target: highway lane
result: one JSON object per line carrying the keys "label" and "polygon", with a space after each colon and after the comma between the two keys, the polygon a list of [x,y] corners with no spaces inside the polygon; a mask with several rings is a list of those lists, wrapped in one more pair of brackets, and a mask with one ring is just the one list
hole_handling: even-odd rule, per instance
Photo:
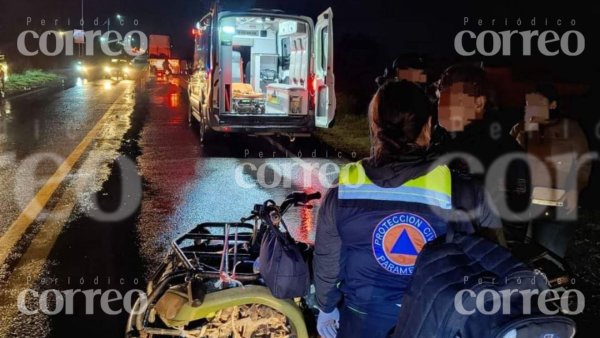
{"label": "highway lane", "polygon": [[34,180],[42,184],[53,174],[59,165],[79,143],[126,88],[133,86],[131,81],[114,82],[106,80],[91,82],[64,90],[44,90],[31,95],[26,95],[0,102],[0,187],[0,209],[2,213],[0,220],[0,235],[4,233],[8,227],[16,218],[38,187],[28,184],[18,184],[17,178],[35,172]]}

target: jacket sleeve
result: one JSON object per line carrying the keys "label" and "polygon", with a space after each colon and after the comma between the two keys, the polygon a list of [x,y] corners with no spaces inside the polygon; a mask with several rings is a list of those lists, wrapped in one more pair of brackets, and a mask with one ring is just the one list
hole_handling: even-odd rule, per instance
{"label": "jacket sleeve", "polygon": [[502,228],[502,222],[490,194],[481,183],[479,178],[453,173],[452,193],[453,209],[454,213],[453,217],[458,217],[456,226],[465,226],[471,229],[475,226],[475,228],[485,228],[498,229]]}
{"label": "jacket sleeve", "polygon": [[342,297],[342,293],[338,288],[338,284],[343,263],[342,246],[342,242],[338,232],[336,221],[337,188],[332,188],[327,193],[321,205],[318,213],[313,265],[317,303],[320,309],[325,312],[331,312],[336,308]]}

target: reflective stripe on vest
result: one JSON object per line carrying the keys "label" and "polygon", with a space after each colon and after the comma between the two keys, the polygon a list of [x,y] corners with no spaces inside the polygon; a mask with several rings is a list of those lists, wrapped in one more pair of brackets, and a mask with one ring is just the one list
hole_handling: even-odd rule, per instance
{"label": "reflective stripe on vest", "polygon": [[367,200],[396,201],[408,202],[425,204],[439,207],[443,209],[452,209],[451,196],[451,173],[447,166],[438,166],[434,169],[425,175],[408,181],[399,187],[393,188],[383,188],[376,185],[368,178],[361,162],[347,164],[341,168],[339,179],[338,198],[344,200],[362,199]]}

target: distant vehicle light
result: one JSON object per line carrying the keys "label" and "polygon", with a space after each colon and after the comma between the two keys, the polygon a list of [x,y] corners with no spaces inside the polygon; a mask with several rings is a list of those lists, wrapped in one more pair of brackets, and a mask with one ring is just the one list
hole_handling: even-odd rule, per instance
{"label": "distant vehicle light", "polygon": [[222,29],[223,32],[229,34],[234,34],[236,32],[235,27],[231,26],[223,26]]}

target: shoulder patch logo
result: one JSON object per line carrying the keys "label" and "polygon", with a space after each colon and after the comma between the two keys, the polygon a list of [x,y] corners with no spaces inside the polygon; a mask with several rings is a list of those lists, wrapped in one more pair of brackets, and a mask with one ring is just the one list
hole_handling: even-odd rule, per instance
{"label": "shoulder patch logo", "polygon": [[372,246],[374,255],[380,266],[389,272],[400,275],[411,275],[418,255],[427,242],[434,240],[437,236],[432,226],[424,219],[417,215],[409,213],[396,213],[382,219],[374,230],[372,240]]}

